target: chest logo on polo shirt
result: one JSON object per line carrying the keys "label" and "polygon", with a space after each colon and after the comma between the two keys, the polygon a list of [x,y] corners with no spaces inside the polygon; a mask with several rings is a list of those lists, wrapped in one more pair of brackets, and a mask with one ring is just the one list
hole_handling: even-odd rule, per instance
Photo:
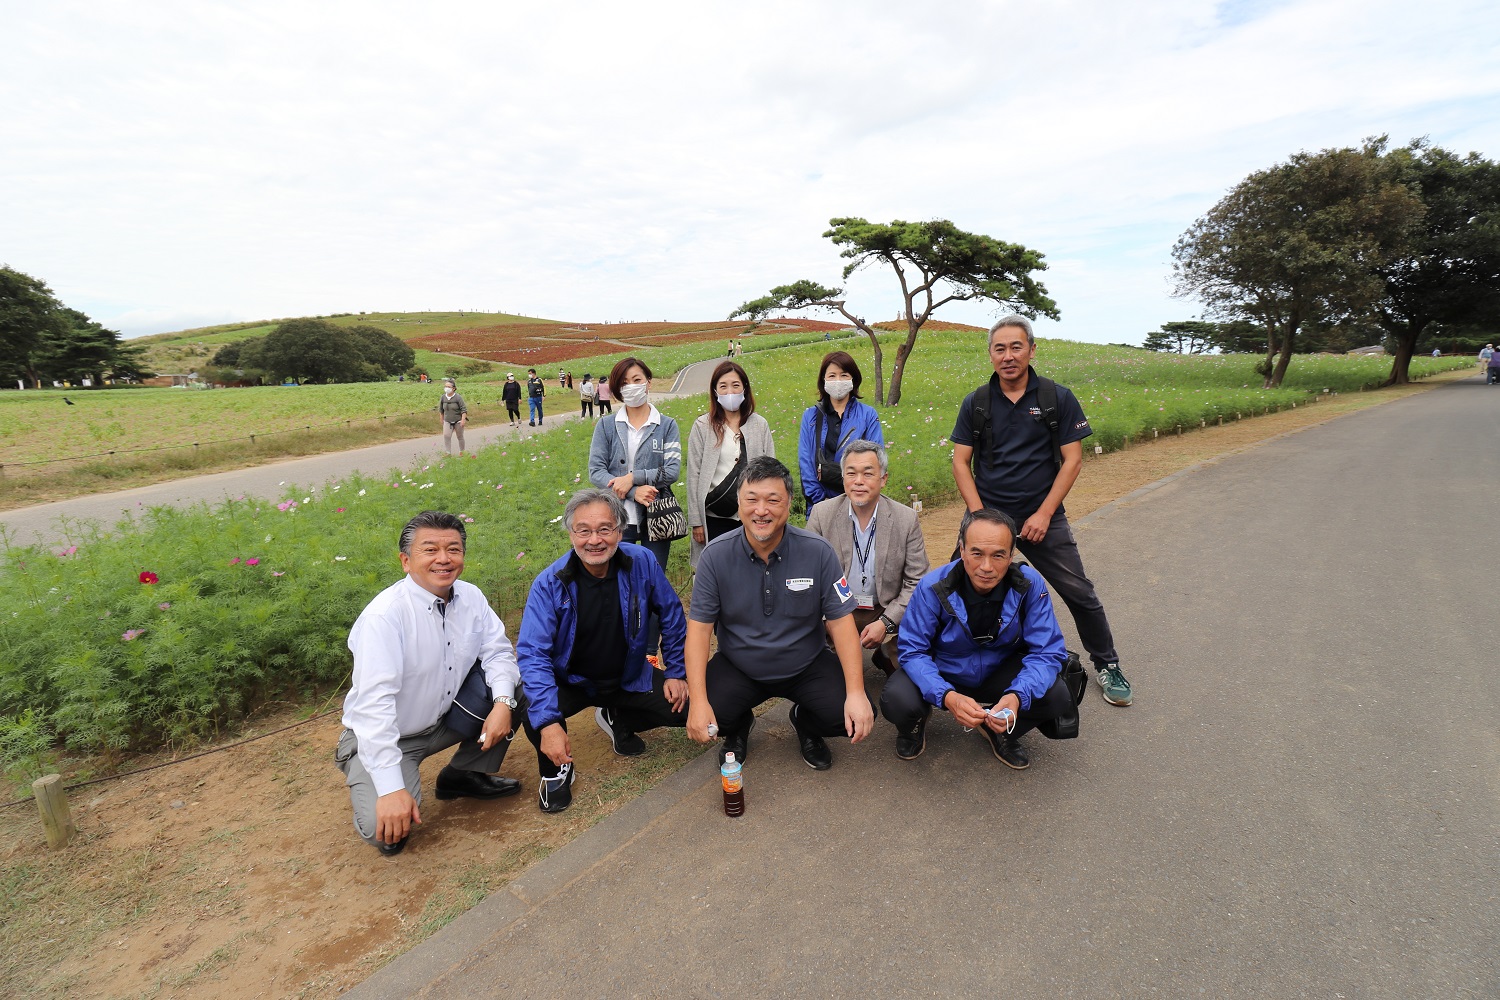
{"label": "chest logo on polo shirt", "polygon": [[850,600],[852,596],[852,591],[845,577],[841,577],[834,585],[834,589],[840,598],[841,603]]}
{"label": "chest logo on polo shirt", "polygon": [[812,587],[815,581],[811,578],[790,578],[785,581],[786,588],[790,591],[795,592],[806,591]]}
{"label": "chest logo on polo shirt", "polygon": [[1029,415],[1040,418],[1042,412],[1040,408],[1036,406],[1032,406],[1028,408]]}

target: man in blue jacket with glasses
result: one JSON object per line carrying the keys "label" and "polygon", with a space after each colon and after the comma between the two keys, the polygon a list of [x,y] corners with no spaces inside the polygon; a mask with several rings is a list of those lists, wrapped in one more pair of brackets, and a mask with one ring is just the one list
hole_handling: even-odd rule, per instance
{"label": "man in blue jacket with glasses", "polygon": [[[528,703],[523,726],[538,755],[540,809],[557,813],[569,807],[575,774],[566,718],[589,706],[596,706],[595,720],[620,756],[638,756],[647,749],[638,732],[665,726],[686,726],[688,693],[684,664],[685,618],[681,603],[654,555],[644,547],[620,542],[626,516],[622,501],[609,489],[587,488],[574,493],[562,515],[574,548],[537,575],[528,597],[516,649],[522,684]],[[656,669],[646,656],[647,623],[652,612],[660,617],[664,670]]]}
{"label": "man in blue jacket with glasses", "polygon": [[982,732],[997,759],[1018,770],[1031,764],[1019,741],[1024,732],[1076,715],[1076,704],[1060,676],[1067,654],[1045,583],[1033,567],[1010,563],[1016,532],[1015,522],[1005,513],[987,508],[968,512],[962,520],[959,535],[960,559],[926,574],[915,589],[903,618],[898,646],[901,667],[889,676],[881,695],[881,712],[897,727],[897,756],[914,760],[924,749],[927,723],[934,706],[946,709],[962,726]]}

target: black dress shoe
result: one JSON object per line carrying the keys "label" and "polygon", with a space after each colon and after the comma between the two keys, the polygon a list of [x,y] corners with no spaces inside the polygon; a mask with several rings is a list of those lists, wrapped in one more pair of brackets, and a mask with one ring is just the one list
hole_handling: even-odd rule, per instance
{"label": "black dress shoe", "polygon": [[752,715],[748,724],[741,733],[724,736],[719,751],[719,760],[722,767],[727,753],[734,753],[737,761],[744,764],[748,753],[748,737],[755,724],[755,717]]}
{"label": "black dress shoe", "polygon": [[486,774],[482,772],[456,769],[450,765],[441,770],[436,781],[436,796],[440,801],[463,797],[481,799],[490,799],[516,794],[521,788],[520,780]]}
{"label": "black dress shoe", "polygon": [[872,655],[872,661],[875,666],[888,676],[893,673],[896,668],[894,664],[882,649],[877,648]]}
{"label": "black dress shoe", "polygon": [[831,769],[832,757],[824,738],[804,733],[798,724],[799,707],[794,705],[789,715],[799,742],[799,749],[804,762],[814,769],[821,771]]}
{"label": "black dress shoe", "polygon": [[388,857],[394,856],[402,852],[407,844],[409,836],[402,838],[394,844],[390,844],[385,842],[377,842],[375,846],[381,855]]}
{"label": "black dress shoe", "polygon": [[1019,738],[1009,734],[995,733],[987,727],[982,727],[981,731],[985,735],[996,758],[1013,769],[1021,770],[1030,767],[1029,756],[1020,745]]}

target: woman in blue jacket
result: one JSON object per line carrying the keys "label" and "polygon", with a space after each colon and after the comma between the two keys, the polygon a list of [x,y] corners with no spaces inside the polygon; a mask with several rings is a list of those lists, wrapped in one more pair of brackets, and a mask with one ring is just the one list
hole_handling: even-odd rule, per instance
{"label": "woman in blue jacket", "polygon": [[819,402],[805,411],[801,422],[798,453],[802,491],[809,511],[818,501],[844,494],[841,466],[843,454],[849,441],[864,439],[885,445],[878,412],[858,399],[862,376],[856,361],[845,351],[834,351],[825,356],[820,367],[817,382]]}

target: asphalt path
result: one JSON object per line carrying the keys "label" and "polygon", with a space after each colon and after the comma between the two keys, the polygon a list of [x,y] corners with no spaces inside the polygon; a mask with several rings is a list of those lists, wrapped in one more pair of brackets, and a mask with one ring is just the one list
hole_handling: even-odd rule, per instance
{"label": "asphalt path", "polygon": [[1341,418],[1203,467],[1094,513],[1076,527],[1085,558],[1109,610],[1137,704],[1112,709],[1090,687],[1078,741],[1026,737],[1034,765],[1015,773],[939,712],[921,759],[898,761],[888,723],[859,747],[836,741],[834,769],[816,774],[800,761],[782,708],[768,714],[753,735],[746,770],[746,816],[723,817],[713,757],[707,753],[376,974],[351,996],[863,997],[1494,997],[1500,994],[1500,704],[1495,683],[1495,524],[1500,522],[1500,392],[1470,379]]}

